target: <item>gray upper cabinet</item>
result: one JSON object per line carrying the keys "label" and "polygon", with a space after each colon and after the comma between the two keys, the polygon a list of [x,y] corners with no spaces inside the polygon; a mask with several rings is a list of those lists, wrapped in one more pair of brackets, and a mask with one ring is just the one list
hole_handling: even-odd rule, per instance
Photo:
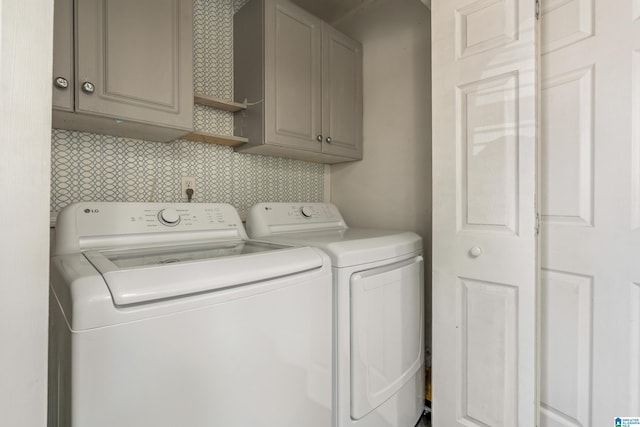
{"label": "gray upper cabinet", "polygon": [[76,0],[55,0],[53,99],[53,127],[160,141],[174,140],[193,129],[193,73],[192,69],[193,23],[192,0]]}
{"label": "gray upper cabinet", "polygon": [[291,158],[322,163],[336,163],[362,159],[362,60],[361,45],[302,9],[285,0],[252,0],[234,15],[234,94],[236,101],[246,102],[247,110],[236,112],[234,123],[235,135],[248,138],[248,143],[234,148],[238,151]]}

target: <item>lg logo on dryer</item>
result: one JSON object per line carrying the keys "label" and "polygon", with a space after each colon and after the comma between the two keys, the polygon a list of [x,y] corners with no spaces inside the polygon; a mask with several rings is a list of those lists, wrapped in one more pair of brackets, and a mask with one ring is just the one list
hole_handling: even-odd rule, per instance
{"label": "lg logo on dryer", "polygon": [[92,209],[86,208],[85,210],[84,208],[84,213],[88,214],[91,213],[98,213],[100,212],[99,209]]}

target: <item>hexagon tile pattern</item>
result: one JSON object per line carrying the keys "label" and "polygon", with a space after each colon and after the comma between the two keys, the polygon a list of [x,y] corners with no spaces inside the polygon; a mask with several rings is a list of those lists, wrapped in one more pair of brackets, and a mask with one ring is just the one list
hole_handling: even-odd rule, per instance
{"label": "hexagon tile pattern", "polygon": [[[230,147],[182,140],[166,143],[162,143],[81,132],[52,129],[52,171],[51,210],[56,211],[73,202],[84,201],[180,202],[180,178],[185,175],[195,177],[196,183],[195,202],[225,202],[234,205],[243,216],[254,203],[266,201],[322,201],[324,197],[324,165],[280,158],[235,153]],[[233,99],[233,14],[248,0],[194,0],[194,88],[196,92],[225,99]],[[222,134],[233,134],[233,114],[197,104],[194,109],[194,127],[199,130]]]}

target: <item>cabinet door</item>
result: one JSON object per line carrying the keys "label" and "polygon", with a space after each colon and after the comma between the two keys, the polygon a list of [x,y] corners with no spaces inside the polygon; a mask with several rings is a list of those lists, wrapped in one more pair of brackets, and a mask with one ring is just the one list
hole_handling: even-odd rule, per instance
{"label": "cabinet door", "polygon": [[[193,93],[192,78],[192,0],[83,0],[76,2],[76,111],[122,119],[186,129],[192,128]],[[90,82],[96,88],[92,94],[82,89],[85,82]]]}
{"label": "cabinet door", "polygon": [[54,3],[54,24],[53,53],[53,86],[52,101],[53,107],[60,110],[73,111],[73,91],[75,86],[74,82],[73,63],[73,0],[56,0]]}
{"label": "cabinet door", "polygon": [[323,152],[330,154],[358,159],[362,159],[362,52],[360,43],[351,39],[329,26],[324,24],[323,31],[323,102],[322,125],[324,140]]}
{"label": "cabinet door", "polygon": [[277,0],[269,3],[266,9],[265,74],[265,84],[266,100],[265,113],[266,143],[296,148],[310,152],[321,152],[322,143],[318,141],[321,130],[321,20],[286,1]]}

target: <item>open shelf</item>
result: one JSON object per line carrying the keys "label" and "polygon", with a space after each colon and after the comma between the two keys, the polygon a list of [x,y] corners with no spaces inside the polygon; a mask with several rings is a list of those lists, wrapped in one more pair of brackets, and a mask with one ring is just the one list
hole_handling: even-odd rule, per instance
{"label": "open shelf", "polygon": [[223,100],[218,98],[206,95],[196,93],[194,96],[194,103],[207,106],[226,111],[233,112],[240,111],[246,109],[246,104]]}
{"label": "open shelf", "polygon": [[[200,142],[212,143],[230,146],[237,146],[249,142],[247,138],[238,137],[230,135],[224,135],[216,134],[200,131],[194,131],[182,137],[184,139]],[[230,112],[240,111],[246,109],[246,104],[229,101],[203,94],[195,93],[194,96],[194,103]]]}
{"label": "open shelf", "polygon": [[199,131],[194,131],[182,137],[182,139],[185,139],[198,142],[202,142],[219,144],[229,146],[236,146],[241,145],[249,141],[247,138],[240,137],[228,135],[222,135]]}

